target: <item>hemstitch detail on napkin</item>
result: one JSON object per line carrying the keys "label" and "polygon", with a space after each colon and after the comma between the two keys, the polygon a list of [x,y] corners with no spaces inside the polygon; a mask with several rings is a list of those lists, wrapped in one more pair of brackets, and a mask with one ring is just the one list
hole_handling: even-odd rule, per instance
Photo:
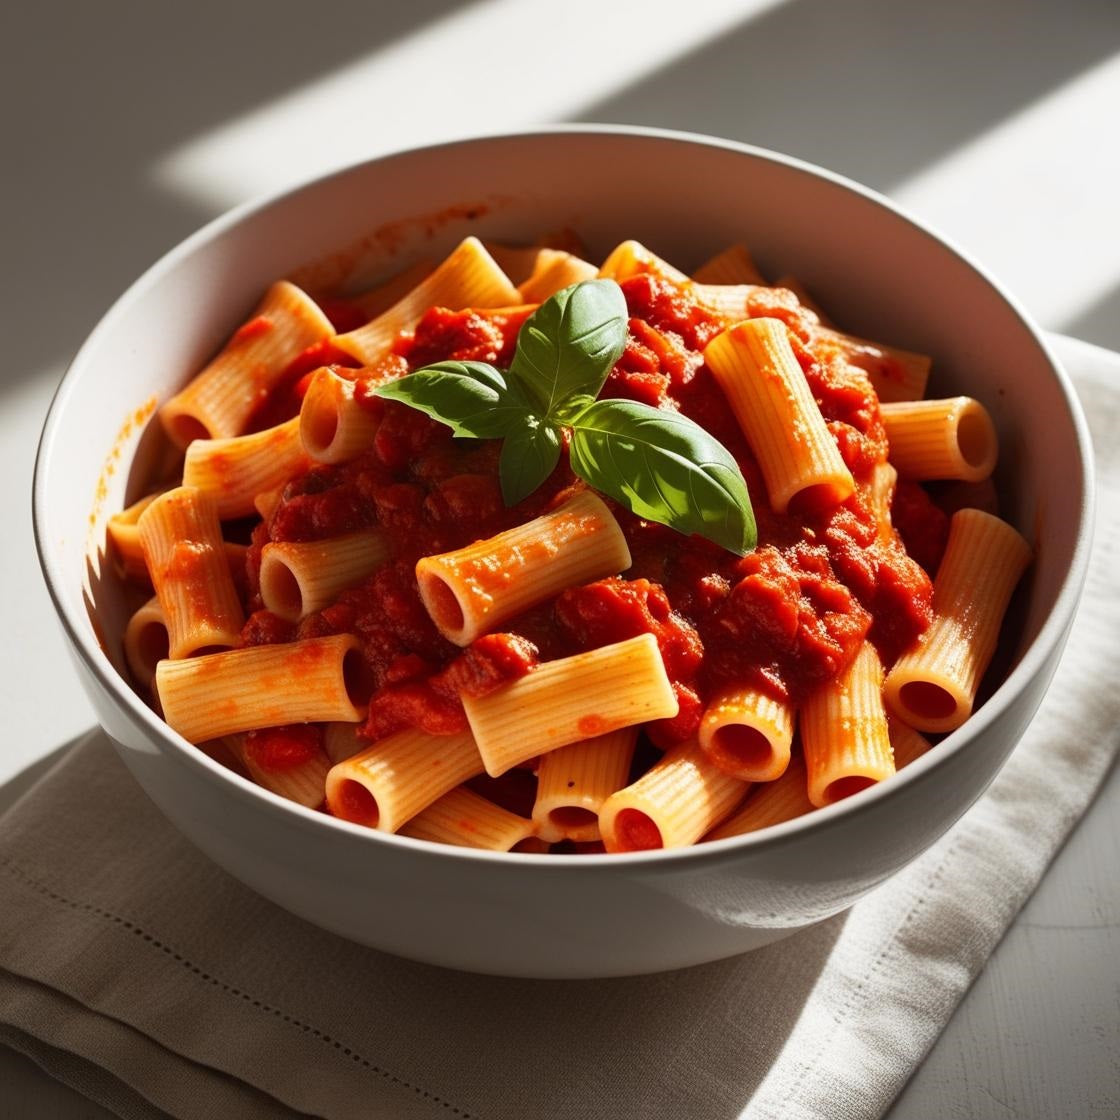
{"label": "hemstitch detail on napkin", "polygon": [[69,898],[60,894],[16,865],[10,858],[0,859],[0,867],[28,888],[54,902],[108,921],[152,946],[178,965],[225,994],[233,996],[249,1005],[298,1029],[331,1047],[356,1064],[386,1080],[412,1092],[463,1120],[481,1120],[477,1116],[379,1066],[332,1036],[297,1018],[210,974],[136,923],[94,904]]}

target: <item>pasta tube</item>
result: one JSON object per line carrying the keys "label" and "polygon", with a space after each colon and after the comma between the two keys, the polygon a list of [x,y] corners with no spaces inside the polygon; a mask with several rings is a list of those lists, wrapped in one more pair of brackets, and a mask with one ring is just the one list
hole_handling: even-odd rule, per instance
{"label": "pasta tube", "polygon": [[749,317],[748,302],[752,295],[758,290],[758,286],[750,284],[694,284],[692,291],[698,303],[716,313],[729,324],[734,325]]}
{"label": "pasta tube", "polygon": [[359,723],[334,721],[324,725],[323,734],[324,749],[332,765],[351,757],[369,746],[369,741],[358,736]]}
{"label": "pasta tube", "polygon": [[106,526],[107,537],[116,567],[123,577],[141,582],[151,582],[139,535],[138,521],[143,512],[158,497],[156,492],[145,496],[125,509],[110,517]]}
{"label": "pasta tube", "polygon": [[170,438],[183,448],[196,438],[222,438],[243,434],[251,416],[265,396],[282,381],[291,362],[307,348],[335,334],[329,320],[305,292],[285,280],[273,284],[252,317],[235,334],[219,354],[186,387],[163,405],[159,416]]}
{"label": "pasta tube", "polygon": [[598,271],[595,266],[573,254],[559,250],[540,249],[530,276],[518,287],[521,303],[541,303],[557,292],[571,285],[596,278]]}
{"label": "pasta tube", "polygon": [[948,732],[961,725],[971,713],[979,683],[994,653],[1002,620],[1015,587],[1030,559],[1031,550],[1017,530],[990,514],[974,509],[961,509],[952,516],[946,550],[934,581],[932,626],[897,660],[887,677],[884,694],[889,708],[905,723],[923,732]]}
{"label": "pasta tube", "polygon": [[488,774],[495,777],[521,762],[577,741],[639,723],[676,716],[679,706],[653,635],[648,633],[617,643],[542,664],[529,673],[481,697],[462,696],[462,701]]}
{"label": "pasta tube", "polygon": [[914,761],[931,748],[931,743],[919,732],[905,724],[894,716],[888,715],[888,730],[894,756],[896,770],[900,770]]}
{"label": "pasta tube", "polygon": [[893,534],[891,509],[899,472],[888,462],[882,461],[875,464],[871,471],[867,496],[867,501],[879,527],[879,540],[888,540]]}
{"label": "pasta tube", "polygon": [[412,328],[429,308],[439,305],[454,310],[470,307],[488,308],[513,305],[520,302],[519,293],[476,237],[468,237],[426,278],[395,304],[363,327],[336,337],[334,344],[368,366],[389,351],[394,341],[401,332]]}
{"label": "pasta tube", "polygon": [[272,542],[265,545],[261,553],[260,576],[260,594],[265,607],[281,618],[296,621],[329,605],[340,592],[359,583],[384,563],[391,551],[389,540],[380,529],[306,542]]}
{"label": "pasta tube", "polygon": [[193,487],[182,486],[159,495],[142,513],[138,522],[139,535],[151,579],[165,617],[169,641],[169,658],[176,659],[240,644],[240,632],[244,619],[225,553],[215,498]]}
{"label": "pasta tube", "polygon": [[740,242],[728,247],[707,261],[694,272],[692,278],[697,284],[714,285],[765,285],[766,281],[758,269],[747,247]]}
{"label": "pasta tube", "polygon": [[214,496],[220,520],[247,516],[255,511],[255,500],[258,495],[281,487],[291,478],[302,471],[309,461],[301,442],[299,418],[294,418],[282,424],[253,434],[219,439],[195,439],[187,448],[183,469],[183,483]]}
{"label": "pasta tube", "polygon": [[536,825],[533,821],[503,809],[468,789],[460,787],[444,795],[413,817],[399,830],[401,835],[446,844],[498,851],[510,851],[536,835]]}
{"label": "pasta tube", "polygon": [[914,401],[924,397],[931,364],[929,356],[857,337],[823,326],[816,331],[815,344],[839,350],[851,364],[863,369],[868,375],[874,389],[881,402]]}
{"label": "pasta tube", "polygon": [[483,243],[486,249],[498,266],[517,288],[527,281],[536,268],[544,250],[540,245],[524,246],[510,246],[487,241]]}
{"label": "pasta tube", "polygon": [[610,796],[602,806],[599,821],[604,845],[609,853],[647,849],[684,847],[693,843],[734,809],[748,788],[748,784],[729,775],[713,763],[695,741],[686,741],[670,751],[634,783]]}
{"label": "pasta tube", "polygon": [[322,749],[317,746],[302,753],[295,762],[285,757],[280,765],[272,763],[256,749],[248,735],[229,735],[223,739],[252,780],[263,787],[280,796],[309,808],[317,808],[323,804],[325,781],[331,762]]}
{"label": "pasta tube", "polygon": [[814,806],[823,807],[853,794],[894,774],[895,770],[882,694],[883,670],[876,651],[870,643],[864,642],[851,663],[838,677],[819,688],[804,702],[799,715],[801,739],[808,776],[808,798]]}
{"label": "pasta tube", "polygon": [[903,476],[918,480],[951,479],[975,482],[987,478],[995,468],[998,452],[998,437],[989,413],[979,401],[967,396],[953,398],[883,403],[880,410],[890,446],[890,460]]}
{"label": "pasta tube", "polygon": [[157,663],[168,657],[170,643],[166,619],[157,597],[153,596],[132,614],[126,626],[123,638],[123,645],[126,662],[137,683],[145,689],[154,681]]}
{"label": "pasta tube", "polygon": [[[353,635],[341,634],[289,643],[257,646],[179,660],[161,660],[156,671],[156,684],[166,722],[187,740],[195,743],[244,731],[301,722],[360,721],[368,700],[369,686],[359,642]],[[299,688],[290,687],[298,679]]]}
{"label": "pasta tube", "polygon": [[551,844],[566,839],[581,842],[600,840],[598,816],[602,804],[608,797],[626,784],[637,737],[637,727],[625,727],[613,732],[571,744],[543,755],[538,769],[537,792],[532,815],[541,838]]}
{"label": "pasta tube", "polygon": [[600,278],[608,278],[620,283],[637,275],[650,274],[664,278],[678,284],[688,284],[688,277],[652,252],[638,241],[628,240],[619,244],[608,256],[600,268],[598,274]]}
{"label": "pasta tube", "polygon": [[756,782],[771,782],[780,777],[789,764],[794,725],[794,708],[789,703],[775,699],[757,689],[746,687],[735,687],[723,691],[710,702],[701,719],[698,735],[700,745],[716,765],[741,780]]}
{"label": "pasta tube", "polygon": [[567,588],[623,571],[631,565],[630,553],[621,529],[602,500],[588,489],[536,519],[450,553],[423,558],[415,565],[420,594],[431,618],[444,636],[461,646]]}
{"label": "pasta tube", "polygon": [[483,763],[474,740],[469,731],[437,737],[417,728],[408,728],[386,738],[333,766],[326,778],[326,798],[329,809],[335,816],[382,831],[395,832],[408,820],[448,792],[482,771]]}
{"label": "pasta tube", "polygon": [[338,463],[348,461],[371,447],[379,425],[378,416],[355,399],[355,382],[338,375],[327,367],[321,367],[312,374],[302,403],[298,422],[300,437],[306,453],[317,462]]}
{"label": "pasta tube", "polygon": [[704,350],[704,357],[726,397],[760,465],[773,510],[784,514],[792,504],[838,504],[852,494],[855,483],[822,417],[789,342],[787,328],[779,319],[761,318],[744,321],[715,337]]}
{"label": "pasta tube", "polygon": [[751,788],[740,809],[710,832],[704,839],[715,840],[745,834],[807,814],[815,808],[807,793],[808,777],[804,759],[799,755],[792,758],[785,774],[773,781],[759,784]]}

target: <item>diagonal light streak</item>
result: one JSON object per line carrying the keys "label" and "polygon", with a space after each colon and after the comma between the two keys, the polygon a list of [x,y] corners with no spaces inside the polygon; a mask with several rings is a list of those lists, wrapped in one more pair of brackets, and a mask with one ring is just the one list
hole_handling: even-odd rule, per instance
{"label": "diagonal light streak", "polygon": [[642,4],[579,0],[488,0],[449,14],[337,71],[209,131],[171,151],[153,170],[159,187],[186,194],[214,211],[359,158],[469,134],[521,128],[568,117],[572,112],[648,76],[687,52],[787,0],[690,0],[686,7],[675,0],[647,0]]}
{"label": "diagonal light streak", "polygon": [[[1120,106],[1120,55],[1115,55],[986,131],[951,154],[889,188],[890,195],[953,240],[1007,285],[1045,327],[1058,330],[1120,281],[1120,206],[1100,207],[1100,184],[1120,182],[1120,155],[1112,137],[1101,135],[1100,115],[1085,111],[1091,105]],[[1098,215],[1091,243],[1087,243],[1086,213]],[[1036,211],[1024,211],[1020,198],[1035,199]]]}

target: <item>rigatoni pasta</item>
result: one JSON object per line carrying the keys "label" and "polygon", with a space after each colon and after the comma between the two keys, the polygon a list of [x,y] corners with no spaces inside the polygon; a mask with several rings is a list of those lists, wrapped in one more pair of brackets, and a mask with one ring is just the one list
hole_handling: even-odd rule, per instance
{"label": "rigatoni pasta", "polygon": [[428,308],[438,305],[453,308],[510,306],[520,302],[520,295],[477,238],[467,238],[444,262],[396,303],[363,326],[335,338],[335,346],[366,364],[371,364],[386,354],[400,332],[412,328]]}
{"label": "rigatoni pasta", "polygon": [[795,756],[781,777],[771,782],[761,783],[751,787],[740,808],[705,835],[704,840],[725,839],[756,831],[803,816],[816,808],[808,794],[808,774],[803,756]]}
{"label": "rigatoni pasta", "polygon": [[422,558],[415,567],[420,595],[432,619],[448,639],[462,646],[568,587],[625,570],[631,562],[626,540],[607,506],[594,494],[587,490],[532,521],[450,553]]}
{"label": "rigatoni pasta", "polygon": [[795,501],[838,505],[852,494],[855,482],[816,404],[789,341],[787,326],[776,318],[749,319],[714,337],[703,354],[745,433],[763,473],[773,510],[784,514]]}
{"label": "rigatoni pasta", "polygon": [[353,379],[343,377],[328,367],[320,367],[312,375],[302,402],[298,423],[300,441],[307,454],[317,462],[338,463],[352,459],[371,446],[378,427],[377,415],[355,398],[356,384]]}
{"label": "rigatoni pasta", "polygon": [[705,710],[699,726],[699,743],[715,764],[737,778],[754,782],[770,782],[780,778],[789,764],[795,717],[793,704],[775,698],[760,688],[738,686],[723,690],[713,698]]}
{"label": "rigatoni pasta", "polygon": [[371,530],[306,542],[273,542],[264,546],[261,553],[259,575],[260,595],[265,608],[279,617],[294,621],[329,606],[340,592],[358,583],[381,565],[391,553],[391,544],[383,530]]}
{"label": "rigatoni pasta", "polygon": [[1000,626],[1013,591],[1031,557],[1029,545],[1015,529],[994,516],[975,509],[959,510],[951,519],[949,540],[934,584],[933,623],[892,667],[885,683],[885,697],[892,711],[904,722],[920,731],[943,732],[958,728],[971,713],[981,679],[995,651]]}
{"label": "rigatoni pasta", "polygon": [[511,851],[537,835],[535,822],[508,811],[465,788],[457,788],[442,796],[403,825],[399,831],[403,835],[432,842],[497,851]]}
{"label": "rigatoni pasta", "polygon": [[158,663],[169,656],[170,642],[167,621],[158,598],[154,596],[132,613],[126,626],[123,639],[124,654],[130,671],[138,684],[147,689],[153,682]]}
{"label": "rigatoni pasta", "polygon": [[[922,401],[931,363],[925,355],[842,333],[788,286],[767,284],[744,245],[731,246],[688,275],[637,241],[623,241],[602,259],[582,249],[486,245],[469,236],[443,262],[424,260],[354,296],[303,291],[282,280],[215,358],[160,410],[165,431],[184,448],[183,474],[113,518],[110,535],[136,604],[122,651],[135,681],[178,733],[281,797],[357,825],[423,840],[499,851],[626,852],[729,839],[796,818],[883,781],[931,747],[930,739],[967,719],[1030,547],[991,512],[955,511],[945,547],[936,534],[949,515],[919,480],[989,478],[998,448],[995,418],[969,397]],[[626,339],[603,368],[598,400],[619,400],[702,425],[743,473],[759,511],[757,546],[741,555],[708,539],[677,534],[624,500],[650,480],[631,476],[613,496],[576,475],[562,428],[537,490],[506,506],[500,440],[469,437],[378,391],[421,367],[509,369],[535,305],[597,275],[618,284]],[[667,507],[707,500],[604,424],[596,454],[654,478]],[[504,399],[530,429],[541,418],[517,395]],[[591,397],[574,396],[565,417],[591,407]],[[497,400],[502,374],[480,384]]]}
{"label": "rigatoni pasta", "polygon": [[538,665],[537,670],[482,697],[463,696],[463,706],[489,774],[495,776],[542,753],[618,729],[676,715],[679,706],[655,639],[648,633],[630,639]]}
{"label": "rigatoni pasta", "polygon": [[298,727],[286,727],[257,734],[239,734],[226,736],[221,740],[241,765],[252,780],[279,796],[308,808],[317,808],[323,804],[325,783],[331,764],[314,725],[303,725]]}
{"label": "rigatoni pasta", "polygon": [[599,815],[601,833],[608,852],[622,852],[687,846],[693,843],[729,814],[742,799],[749,784],[731,776],[713,763],[695,741],[686,741],[671,750],[635,782],[610,796],[603,805]]}
{"label": "rigatoni pasta", "polygon": [[196,438],[221,438],[242,435],[263,398],[280,385],[291,362],[305,350],[333,335],[333,327],[323,312],[307,294],[288,281],[279,281],[271,287],[253,315],[234,334],[227,345],[199,375],[160,408],[159,416],[169,436],[183,448]]}
{"label": "rigatoni pasta", "polygon": [[194,744],[240,732],[301,722],[358,721],[363,715],[362,675],[357,638],[344,634],[275,645],[264,645],[158,662],[155,678],[163,713],[169,725]]}
{"label": "rigatoni pasta", "polygon": [[194,487],[182,486],[163,493],[144,509],[137,522],[141,546],[166,625],[170,658],[177,659],[238,645],[244,616],[227,563],[216,498]]}
{"label": "rigatoni pasta", "polygon": [[979,401],[966,396],[945,399],[884,403],[881,412],[890,445],[891,462],[901,474],[914,479],[953,479],[975,482],[988,478],[994,469],[998,453],[997,434],[989,413]]}
{"label": "rigatoni pasta", "polygon": [[195,439],[187,447],[183,467],[183,484],[213,496],[220,519],[224,520],[247,516],[255,511],[255,500],[260,494],[275,490],[296,474],[300,473],[308,463],[308,455],[300,436],[300,423],[296,417],[282,424],[256,433],[221,439]]}
{"label": "rigatoni pasta", "polygon": [[385,831],[396,831],[407,821],[440,797],[482,771],[484,762],[470,732],[434,737],[414,728],[397,733],[335,764],[326,776],[325,793],[328,806],[336,816]]}
{"label": "rigatoni pasta", "polygon": [[807,699],[800,712],[800,732],[807,772],[807,791],[810,802],[817,807],[823,807],[888,778],[896,772],[883,699],[883,670],[877,653],[871,643],[864,643],[851,663],[837,678],[820,688]]}
{"label": "rigatoni pasta", "polygon": [[537,827],[537,835],[549,842],[562,841],[587,842],[600,840],[599,810],[607,798],[626,785],[638,734],[638,727],[631,725],[547,752],[540,759],[532,817]]}

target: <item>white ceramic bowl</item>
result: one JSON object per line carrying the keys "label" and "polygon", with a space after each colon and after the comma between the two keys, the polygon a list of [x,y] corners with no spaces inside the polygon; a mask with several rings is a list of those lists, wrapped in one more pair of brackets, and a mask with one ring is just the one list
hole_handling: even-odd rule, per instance
{"label": "white ceramic bowl", "polygon": [[[268,898],[322,927],[391,953],[458,968],[510,975],[586,977],[639,973],[697,964],[748,950],[833,915],[890,876],[941,836],[985,789],[1019,739],[1047,687],[1068,631],[1087,564],[1091,495],[1089,440],[1073,392],[1033,325],[992,279],[944,241],[880,197],[824,171],[744,145],[652,130],[578,127],[456,142],[368,161],[217,220],[164,257],[126,292],[89,337],[63,381],[46,421],[34,483],[34,520],[42,567],[81,676],[105,728],[136,778],[173,823],[213,860]],[[223,769],[172,733],[123,682],[97,635],[114,649],[125,618],[118,588],[93,560],[106,517],[136,496],[152,396],[165,400],[241,320],[270,281],[314,262],[320,280],[371,275],[447,249],[466,234],[522,242],[564,226],[577,230],[595,254],[633,236],[685,270],[734,240],[747,242],[765,270],[797,275],[848,331],[933,354],[935,394],[969,393],[987,402],[1003,440],[998,481],[1007,515],[1035,546],[1037,556],[1017,605],[1006,679],[969,722],[894,779],[829,808],[757,834],[674,852],[562,857],[480,853],[386,836],[292,805]],[[98,629],[86,609],[90,599],[97,603]]]}

